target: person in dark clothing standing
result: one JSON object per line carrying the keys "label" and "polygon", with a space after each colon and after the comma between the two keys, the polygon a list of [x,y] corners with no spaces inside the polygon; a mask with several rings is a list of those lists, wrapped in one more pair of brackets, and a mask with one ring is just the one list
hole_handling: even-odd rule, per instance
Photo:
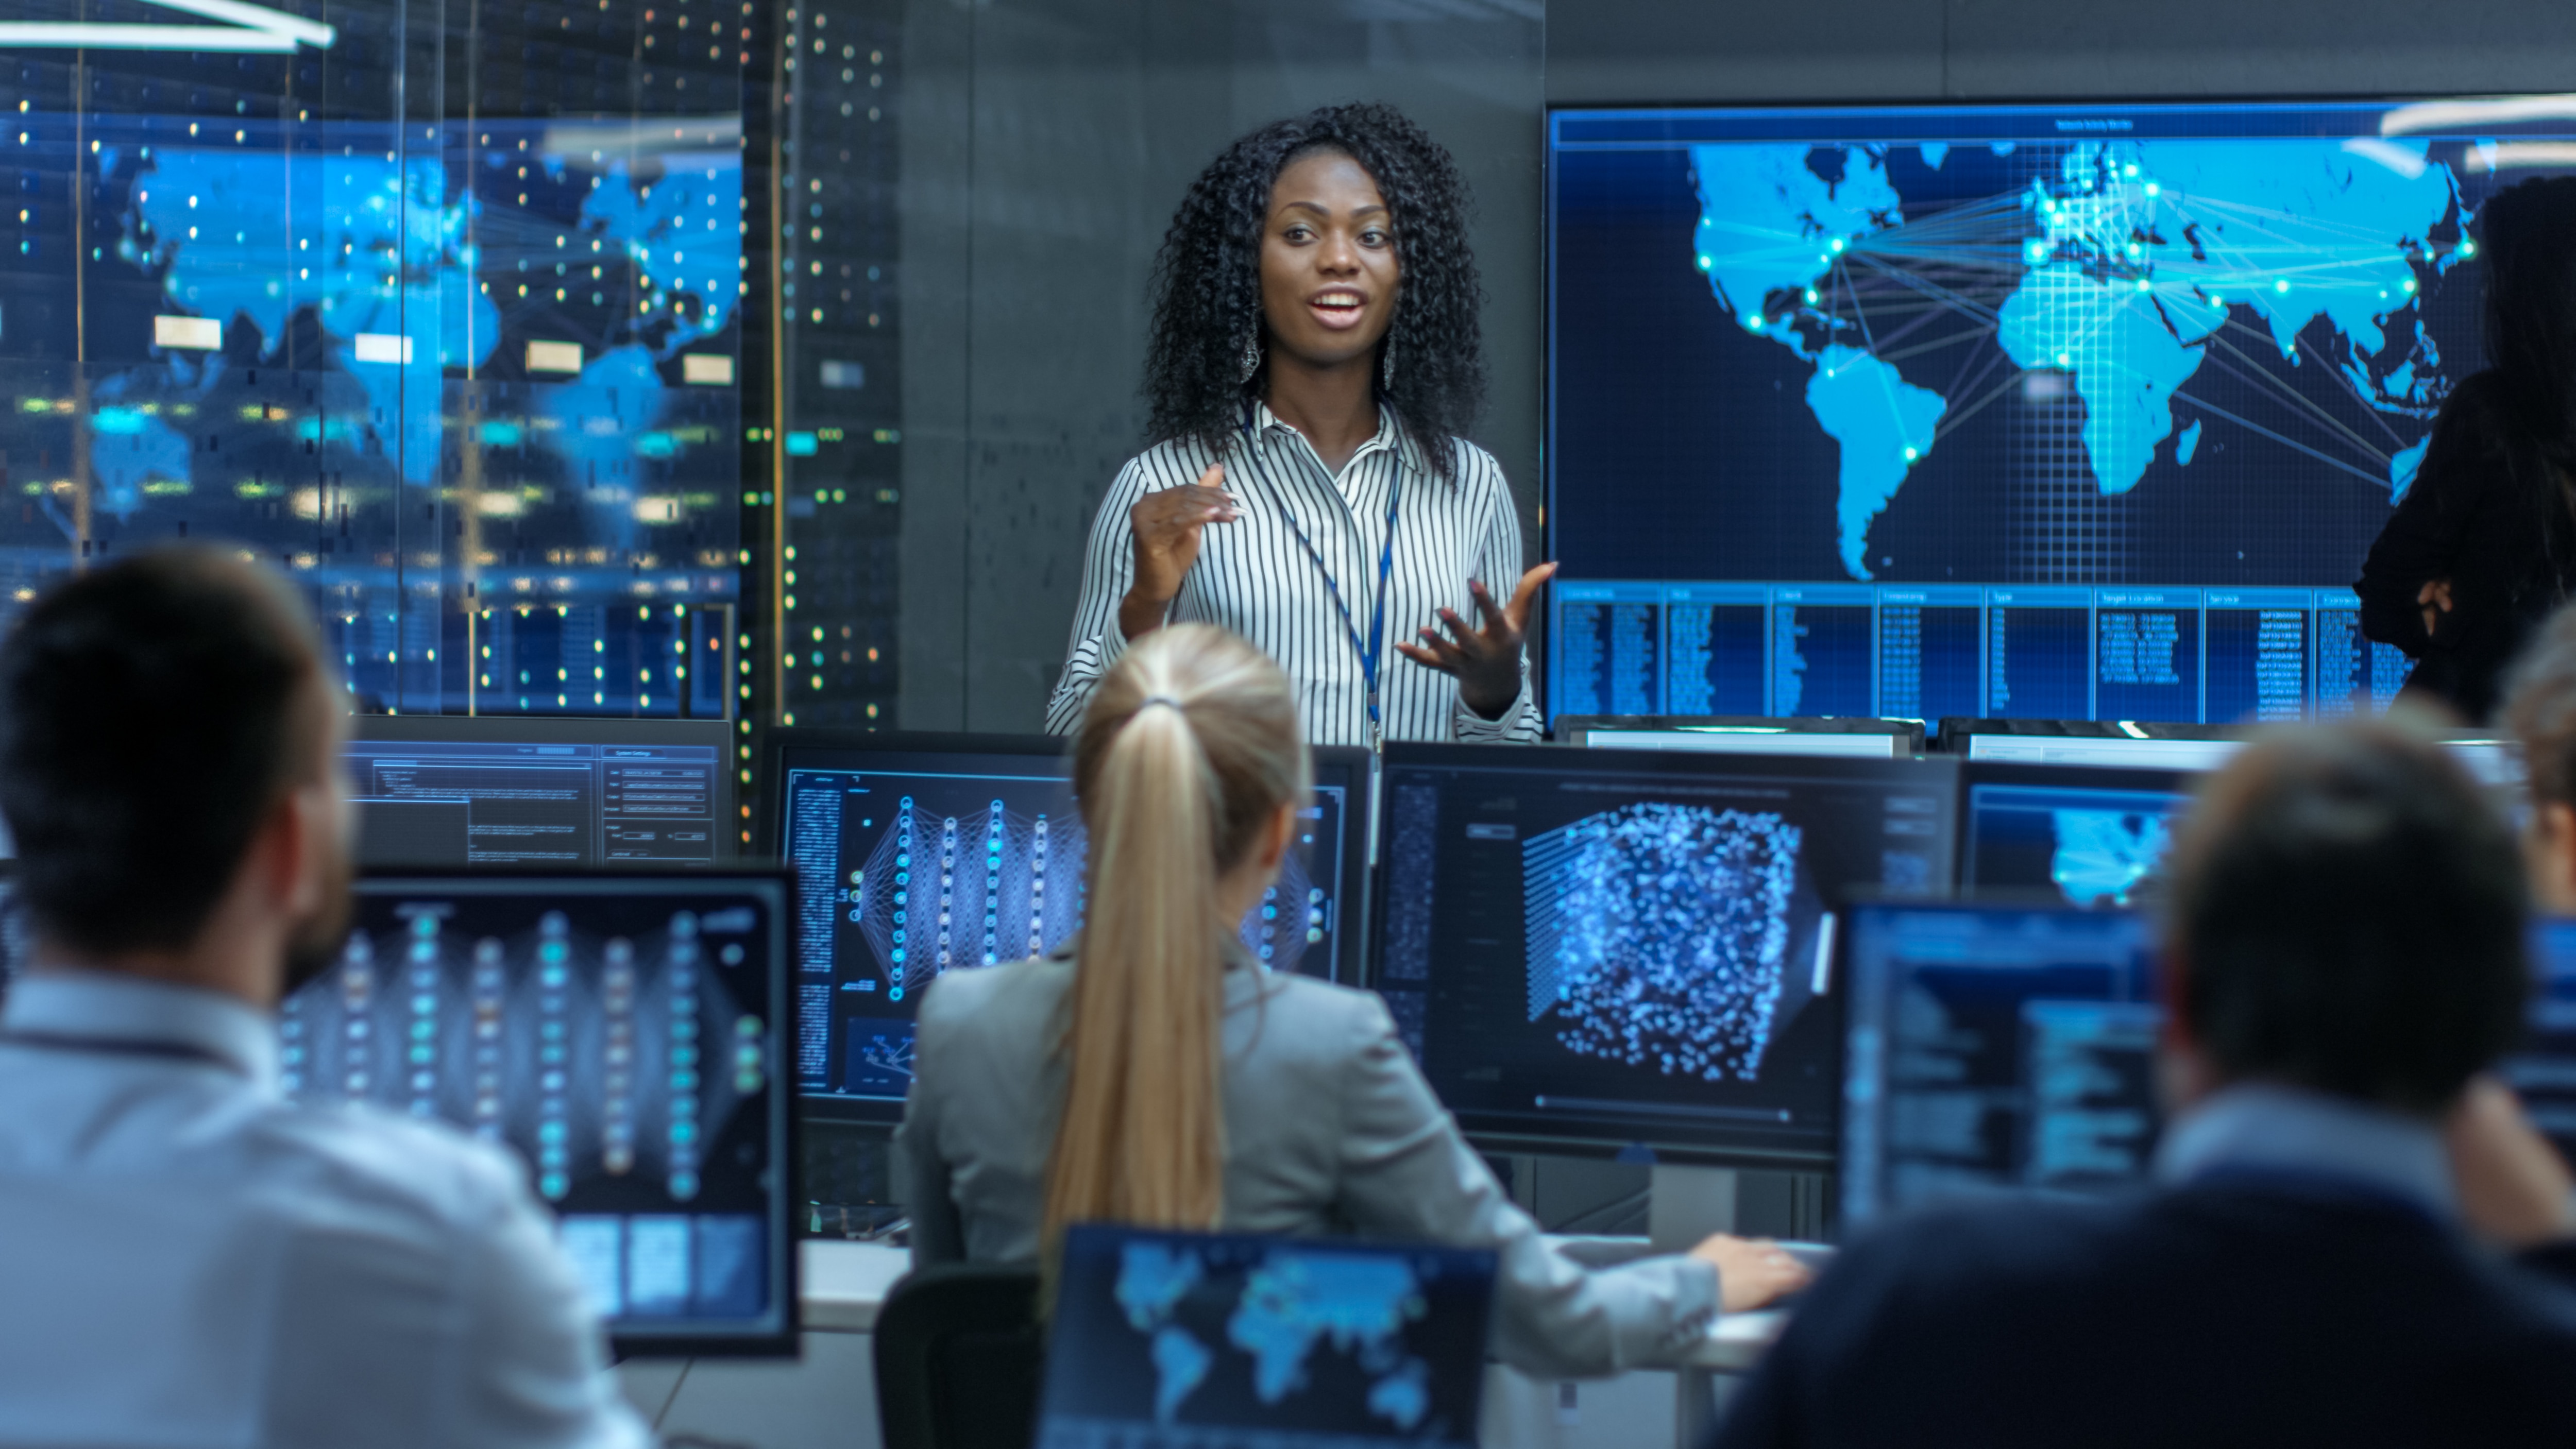
{"label": "person in dark clothing standing", "polygon": [[2439,700],[2472,722],[2484,722],[2494,710],[2504,669],[2541,618],[2576,592],[2576,176],[2525,181],[2496,195],[2483,210],[2480,243],[2487,267],[2486,328],[2490,366],[2460,383],[2443,405],[2417,476],[2373,546],[2357,584],[2366,637],[2398,647],[2416,662],[2406,693]]}
{"label": "person in dark clothing standing", "polygon": [[2168,1012],[2159,1076],[2174,1110],[2150,1191],[2113,1201],[1976,1201],[1898,1218],[1849,1246],[1811,1290],[1721,1426],[1721,1449],[1942,1444],[2021,1446],[2266,1445],[2274,1449],[2445,1444],[2576,1444],[2576,1303],[2543,1251],[2518,1264],[2471,1240],[2477,1173],[2459,1159],[2485,1133],[2460,1113],[2480,1073],[2518,1040],[2527,989],[2525,886],[2514,842],[2468,775],[2436,746],[2383,723],[2295,733],[2249,747],[2208,785],[2176,843],[2162,961]]}

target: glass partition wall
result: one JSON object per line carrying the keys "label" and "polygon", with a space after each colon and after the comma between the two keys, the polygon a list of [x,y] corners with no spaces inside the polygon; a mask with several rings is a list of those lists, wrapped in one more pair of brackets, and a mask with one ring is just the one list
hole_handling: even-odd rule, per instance
{"label": "glass partition wall", "polygon": [[22,602],[50,575],[168,539],[220,539],[277,564],[311,595],[361,709],[460,713],[727,714],[743,553],[745,318],[758,290],[746,275],[744,76],[760,33],[744,0],[563,0],[529,6],[462,0],[181,8],[134,0],[32,0],[0,37],[0,397],[0,589]]}

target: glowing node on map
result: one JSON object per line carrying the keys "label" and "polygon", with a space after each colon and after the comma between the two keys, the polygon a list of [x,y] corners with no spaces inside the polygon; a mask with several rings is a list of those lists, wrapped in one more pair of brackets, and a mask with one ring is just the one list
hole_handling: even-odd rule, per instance
{"label": "glowing node on map", "polygon": [[1903,450],[1905,459],[1909,462],[1919,461],[1920,455],[1918,448],[1909,446]]}
{"label": "glowing node on map", "polygon": [[2155,197],[2160,195],[2161,188],[2159,183],[2148,181],[2143,189],[2148,197]]}
{"label": "glowing node on map", "polygon": [[2290,285],[2287,279],[2276,279],[2274,286],[2276,293],[2287,293],[2290,289]]}
{"label": "glowing node on map", "polygon": [[1808,288],[1804,294],[1804,300],[1809,304],[1813,305],[1820,301],[1820,294],[1815,288]]}
{"label": "glowing node on map", "polygon": [[2462,258],[2473,257],[2476,253],[2476,246],[2474,241],[2463,239],[2457,250],[2457,255]]}
{"label": "glowing node on map", "polygon": [[[1836,254],[1841,253],[1845,248],[1845,242],[1838,237],[1829,241],[1829,251]],[[2465,256],[2467,249],[2466,244],[2463,245],[2463,253]]]}

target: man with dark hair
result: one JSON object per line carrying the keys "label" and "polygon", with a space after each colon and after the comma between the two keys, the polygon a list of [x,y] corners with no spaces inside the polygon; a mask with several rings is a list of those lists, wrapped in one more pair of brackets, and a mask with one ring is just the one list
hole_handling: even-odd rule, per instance
{"label": "man with dark hair", "polygon": [[2511,834],[2440,747],[2379,724],[2288,734],[2246,749],[2206,786],[2175,844],[2163,961],[2168,1003],[2162,1074],[2174,1117],[2157,1156],[2158,1187],[2129,1200],[1959,1205],[1902,1218],[1854,1244],[1817,1284],[1735,1406],[1720,1438],[1724,1445],[2371,1445],[2576,1443],[2576,1298],[2480,1249],[2464,1233],[2442,1126],[2469,1082],[2518,1039],[2526,990],[2524,882]]}
{"label": "man with dark hair", "polygon": [[330,961],[346,928],[352,814],[339,757],[347,718],[304,606],[272,575],[209,549],[153,552],[73,579],[37,600],[0,648],[0,808],[17,843],[19,888],[37,942],[0,1015],[0,1443],[323,1446],[625,1446],[649,1437],[604,1370],[598,1326],[517,1165],[461,1134],[365,1109],[301,1109],[280,1098],[273,1010],[282,995]]}

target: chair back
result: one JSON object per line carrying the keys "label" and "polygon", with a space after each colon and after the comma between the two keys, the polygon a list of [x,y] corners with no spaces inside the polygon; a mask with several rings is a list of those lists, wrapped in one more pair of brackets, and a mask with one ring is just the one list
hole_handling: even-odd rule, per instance
{"label": "chair back", "polygon": [[883,1305],[874,1328],[874,1363],[884,1449],[1030,1449],[1042,1381],[1042,1333],[1036,1314],[1039,1280],[1034,1268],[945,1263],[911,1273],[896,1283]]}

